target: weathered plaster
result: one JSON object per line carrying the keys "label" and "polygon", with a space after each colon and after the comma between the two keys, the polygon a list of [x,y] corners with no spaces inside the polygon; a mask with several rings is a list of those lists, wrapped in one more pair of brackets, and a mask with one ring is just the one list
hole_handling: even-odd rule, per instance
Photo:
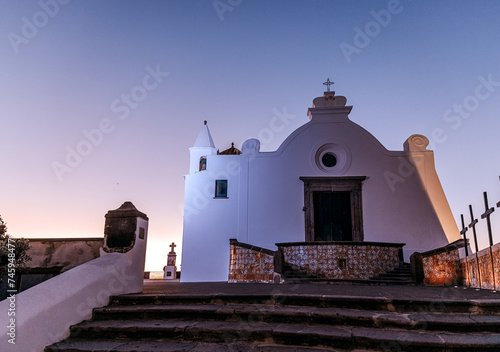
{"label": "weathered plaster", "polygon": [[89,261],[99,257],[99,250],[103,244],[103,238],[30,238],[29,241],[31,247],[28,252],[32,259],[26,264],[26,268],[41,268],[62,267],[61,273]]}

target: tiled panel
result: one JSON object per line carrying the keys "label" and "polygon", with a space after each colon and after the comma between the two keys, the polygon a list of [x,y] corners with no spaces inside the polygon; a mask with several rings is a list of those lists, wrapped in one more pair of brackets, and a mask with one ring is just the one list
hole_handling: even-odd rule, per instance
{"label": "tiled panel", "polygon": [[[399,247],[368,245],[340,245],[336,244],[326,245],[305,245],[287,246],[282,248],[284,255],[285,263],[294,269],[302,271],[317,278],[334,279],[359,280],[367,280],[374,276],[391,271],[400,266],[399,251]],[[346,267],[341,267],[343,263]]]}
{"label": "tiled panel", "polygon": [[230,269],[228,281],[231,282],[273,282],[274,268],[274,259],[272,255],[266,254],[261,252],[231,244]]}
{"label": "tiled panel", "polygon": [[425,278],[423,282],[427,285],[459,285],[462,281],[462,268],[460,262],[458,250],[456,249],[450,251],[438,253],[433,255],[422,258]]}

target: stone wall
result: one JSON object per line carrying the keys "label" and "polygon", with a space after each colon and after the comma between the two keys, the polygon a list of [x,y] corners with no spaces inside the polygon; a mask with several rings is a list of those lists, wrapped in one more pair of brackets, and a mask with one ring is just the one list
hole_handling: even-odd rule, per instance
{"label": "stone wall", "polygon": [[402,250],[403,244],[395,244],[375,242],[298,242],[296,243],[285,243],[277,244],[279,250],[283,253],[285,265],[294,270],[302,272],[308,276],[323,279],[367,280],[380,274],[386,273],[399,267],[403,263]]}
{"label": "stone wall", "polygon": [[490,289],[500,289],[500,243],[497,244],[470,255],[460,260],[461,268],[463,275],[463,285],[475,288]]}
{"label": "stone wall", "polygon": [[412,256],[412,265],[420,260],[420,270],[417,262],[417,271],[422,270],[422,282],[426,285],[462,285],[474,288],[488,289],[495,290],[500,289],[500,243],[482,250],[476,253],[471,254],[464,258],[460,258],[459,253],[459,249],[464,247],[464,240],[459,240],[447,246],[431,251]]}
{"label": "stone wall", "polygon": [[462,283],[462,269],[460,263],[459,252],[459,248],[463,247],[463,241],[461,240],[449,245],[430,251],[421,254],[423,277],[423,283],[426,285],[457,285]]}
{"label": "stone wall", "polygon": [[274,251],[239,242],[231,238],[230,243],[230,264],[228,282],[253,282],[272,283],[274,275]]}

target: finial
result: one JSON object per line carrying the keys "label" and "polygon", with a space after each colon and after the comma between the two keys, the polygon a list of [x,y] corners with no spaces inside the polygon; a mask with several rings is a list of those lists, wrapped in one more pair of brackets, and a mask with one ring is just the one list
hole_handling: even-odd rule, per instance
{"label": "finial", "polygon": [[234,148],[234,142],[232,142],[231,147]]}
{"label": "finial", "polygon": [[205,120],[204,123],[204,125],[207,125],[207,120]]}
{"label": "finial", "polygon": [[332,82],[328,79],[330,78],[327,78],[327,81],[322,84],[327,86],[327,92],[330,92],[330,85],[334,84],[334,82]]}

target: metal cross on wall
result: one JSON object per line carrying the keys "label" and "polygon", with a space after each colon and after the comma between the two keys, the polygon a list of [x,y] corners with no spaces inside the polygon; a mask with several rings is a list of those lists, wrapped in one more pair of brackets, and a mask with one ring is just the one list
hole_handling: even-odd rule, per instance
{"label": "metal cross on wall", "polygon": [[463,235],[465,244],[465,248],[466,264],[466,272],[467,272],[466,276],[467,280],[467,284],[470,285],[469,270],[469,268],[467,258],[469,254],[468,253],[468,241],[466,235],[466,231],[467,233],[468,229],[465,225],[464,221],[464,217],[462,213],[461,215],[461,219],[462,229],[460,232],[461,235]]}
{"label": "metal cross on wall", "polygon": [[477,254],[478,251],[478,245],[477,240],[476,231],[475,227],[478,222],[478,219],[474,219],[473,211],[472,209],[472,205],[469,205],[470,215],[471,219],[471,223],[467,226],[470,228],[472,228],[473,232],[474,239],[475,243],[475,248]]}
{"label": "metal cross on wall", "polygon": [[481,283],[481,271],[479,270],[480,266],[478,255],[478,245],[475,227],[478,222],[478,219],[475,219],[473,214],[472,205],[469,205],[470,215],[471,219],[471,223],[467,226],[471,229],[472,227],[475,244],[475,253],[478,271],[477,272],[478,280],[479,284],[479,288],[481,288],[482,284]]}
{"label": "metal cross on wall", "polygon": [[485,212],[481,216],[482,220],[486,218],[487,222],[487,226],[490,244],[490,246],[493,246],[493,242],[492,231],[491,227],[490,216],[495,210],[493,207],[489,209],[487,194],[487,192],[483,192],[485,208]]}
{"label": "metal cross on wall", "polygon": [[332,82],[328,79],[330,78],[327,78],[327,81],[322,84],[327,86],[327,92],[330,92],[330,85],[334,84],[334,82]]}
{"label": "metal cross on wall", "polygon": [[469,254],[468,253],[468,243],[466,235],[466,233],[468,230],[469,229],[465,226],[463,214],[461,214],[461,217],[462,229],[460,232],[461,235],[463,235],[465,243],[465,250],[466,258]]}
{"label": "metal cross on wall", "polygon": [[496,289],[495,271],[493,268],[495,267],[492,249],[493,243],[492,231],[491,227],[490,216],[494,211],[495,210],[493,207],[489,209],[487,194],[487,192],[483,192],[485,208],[485,212],[481,216],[482,219],[486,218],[487,222],[487,226],[490,244],[489,251],[490,251],[490,255],[492,267],[492,272],[491,270],[492,276],[493,288]]}

